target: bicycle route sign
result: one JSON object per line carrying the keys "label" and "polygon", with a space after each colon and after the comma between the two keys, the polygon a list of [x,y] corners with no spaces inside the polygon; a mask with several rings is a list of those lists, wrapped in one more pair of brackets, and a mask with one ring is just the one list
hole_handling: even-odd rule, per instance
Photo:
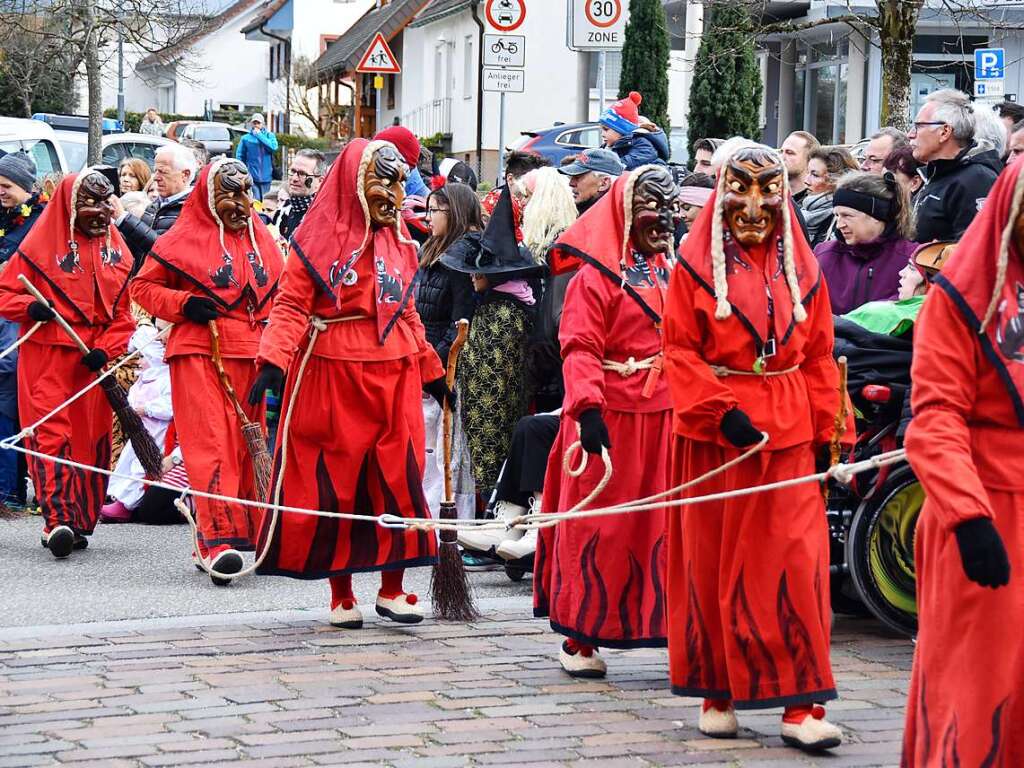
{"label": "bicycle route sign", "polygon": [[569,0],[569,11],[568,48],[580,51],[621,50],[624,43],[624,34],[629,15],[624,0]]}
{"label": "bicycle route sign", "polygon": [[484,67],[525,67],[525,36],[493,34],[484,34]]}
{"label": "bicycle route sign", "polygon": [[487,0],[485,8],[485,15],[489,25],[499,32],[507,33],[512,32],[519,28],[525,20],[526,14],[525,0]]}

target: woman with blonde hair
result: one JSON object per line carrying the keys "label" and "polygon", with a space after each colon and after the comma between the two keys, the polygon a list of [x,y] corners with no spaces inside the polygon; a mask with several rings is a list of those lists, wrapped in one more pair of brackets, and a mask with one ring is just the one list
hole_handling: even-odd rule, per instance
{"label": "woman with blonde hair", "polygon": [[523,241],[538,262],[544,261],[548,248],[577,218],[578,213],[567,177],[553,167],[542,167],[530,171],[519,181],[520,195],[524,202],[522,221]]}

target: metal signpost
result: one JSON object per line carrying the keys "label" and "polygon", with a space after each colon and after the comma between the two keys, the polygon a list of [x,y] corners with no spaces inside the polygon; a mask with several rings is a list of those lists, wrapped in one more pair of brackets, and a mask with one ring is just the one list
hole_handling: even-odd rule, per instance
{"label": "metal signpost", "polygon": [[504,149],[506,93],[521,93],[525,91],[525,36],[508,34],[522,26],[526,17],[525,0],[486,0],[485,15],[489,26],[498,33],[485,34],[481,73],[482,91],[499,93],[499,163],[498,184],[503,181],[505,164]]}
{"label": "metal signpost", "polygon": [[604,112],[605,105],[606,73],[606,53],[610,50],[614,52],[623,48],[625,28],[628,20],[628,9],[624,0],[568,0],[569,4],[567,45],[571,50],[598,52],[598,71],[597,84],[599,99],[599,114]]}
{"label": "metal signpost", "polygon": [[1005,83],[1004,76],[1005,50],[1000,48],[975,49],[975,71],[974,96],[980,99],[998,99],[1004,96]]}
{"label": "metal signpost", "polygon": [[356,68],[356,72],[374,74],[375,102],[376,106],[375,117],[375,133],[383,129],[383,104],[382,93],[384,86],[384,75],[389,74],[393,75],[401,72],[401,67],[399,63],[382,34],[378,32],[370,44]]}

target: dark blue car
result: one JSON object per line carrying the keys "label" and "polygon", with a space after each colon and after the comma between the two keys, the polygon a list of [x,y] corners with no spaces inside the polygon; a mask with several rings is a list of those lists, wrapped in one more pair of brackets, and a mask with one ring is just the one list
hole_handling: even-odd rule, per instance
{"label": "dark blue car", "polygon": [[601,146],[601,126],[594,121],[584,123],[556,123],[553,127],[534,131],[524,131],[519,139],[509,145],[509,150],[527,151],[539,154],[550,160],[557,167],[564,157],[575,155],[588,148],[596,148]]}

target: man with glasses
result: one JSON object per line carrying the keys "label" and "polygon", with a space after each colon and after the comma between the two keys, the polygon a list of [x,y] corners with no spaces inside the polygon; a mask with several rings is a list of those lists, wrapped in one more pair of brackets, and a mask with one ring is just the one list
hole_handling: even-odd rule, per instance
{"label": "man with glasses", "polygon": [[907,145],[907,136],[901,131],[892,127],[885,127],[870,137],[861,165],[861,170],[882,175],[885,170],[885,163],[892,152]]}
{"label": "man with glasses", "polygon": [[281,237],[289,239],[304,217],[321,185],[326,166],[324,155],[316,149],[299,149],[294,155],[289,166],[287,181],[288,200],[280,208],[277,219]]}
{"label": "man with glasses", "polygon": [[943,89],[929,95],[920,109],[908,135],[915,159],[926,164],[923,175],[926,182],[916,198],[917,241],[924,243],[937,240],[958,241],[982,206],[1000,170],[992,163],[991,153],[971,153],[975,146],[976,118],[968,94],[952,89]]}

